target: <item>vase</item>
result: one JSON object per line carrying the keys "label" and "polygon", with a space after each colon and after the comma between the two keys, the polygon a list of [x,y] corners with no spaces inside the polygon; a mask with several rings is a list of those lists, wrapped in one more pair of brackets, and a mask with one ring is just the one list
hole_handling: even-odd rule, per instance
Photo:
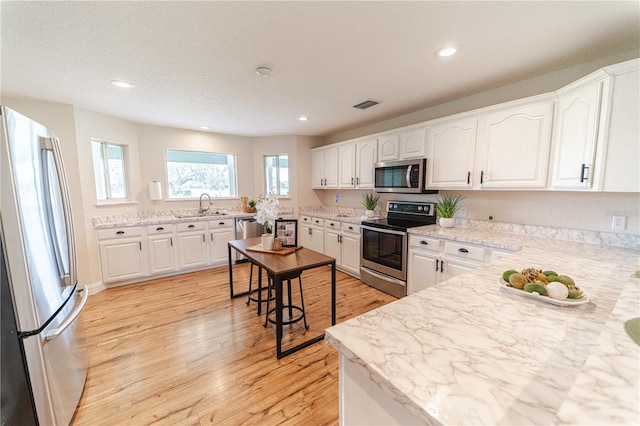
{"label": "vase", "polygon": [[374,210],[366,210],[365,213],[366,217],[370,218],[375,216],[375,214]]}
{"label": "vase", "polygon": [[266,250],[267,249],[272,249],[273,245],[274,238],[273,234],[262,234],[261,239],[262,237],[262,248]]}
{"label": "vase", "polygon": [[454,227],[454,218],[446,218],[440,217],[439,220],[439,225],[442,227],[446,228],[450,228]]}

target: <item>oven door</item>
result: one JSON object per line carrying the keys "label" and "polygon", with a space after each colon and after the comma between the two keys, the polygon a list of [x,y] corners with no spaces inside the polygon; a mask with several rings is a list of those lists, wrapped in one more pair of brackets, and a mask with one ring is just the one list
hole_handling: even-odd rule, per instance
{"label": "oven door", "polygon": [[404,231],[400,231],[378,228],[362,225],[362,241],[361,266],[395,278],[406,282],[407,250],[407,233]]}

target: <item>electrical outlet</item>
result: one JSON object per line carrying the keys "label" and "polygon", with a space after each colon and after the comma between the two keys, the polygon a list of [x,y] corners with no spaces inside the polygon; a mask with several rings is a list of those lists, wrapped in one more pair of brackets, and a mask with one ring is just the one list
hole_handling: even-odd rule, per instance
{"label": "electrical outlet", "polygon": [[623,230],[625,229],[626,221],[626,216],[618,216],[614,215],[612,219],[612,230]]}

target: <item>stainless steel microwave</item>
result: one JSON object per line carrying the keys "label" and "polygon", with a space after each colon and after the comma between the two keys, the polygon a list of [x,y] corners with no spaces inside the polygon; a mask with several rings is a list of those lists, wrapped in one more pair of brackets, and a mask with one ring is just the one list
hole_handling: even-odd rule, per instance
{"label": "stainless steel microwave", "polygon": [[395,161],[379,162],[374,165],[374,188],[376,192],[409,193],[437,193],[437,190],[430,190],[426,188],[427,162],[426,158]]}

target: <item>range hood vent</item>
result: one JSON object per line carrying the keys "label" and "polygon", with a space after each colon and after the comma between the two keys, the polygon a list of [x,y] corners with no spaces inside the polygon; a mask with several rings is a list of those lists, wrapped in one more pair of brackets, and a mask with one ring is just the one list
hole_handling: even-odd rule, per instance
{"label": "range hood vent", "polygon": [[380,102],[373,100],[369,99],[353,106],[355,108],[357,108],[363,110],[371,107],[376,105],[380,103]]}

